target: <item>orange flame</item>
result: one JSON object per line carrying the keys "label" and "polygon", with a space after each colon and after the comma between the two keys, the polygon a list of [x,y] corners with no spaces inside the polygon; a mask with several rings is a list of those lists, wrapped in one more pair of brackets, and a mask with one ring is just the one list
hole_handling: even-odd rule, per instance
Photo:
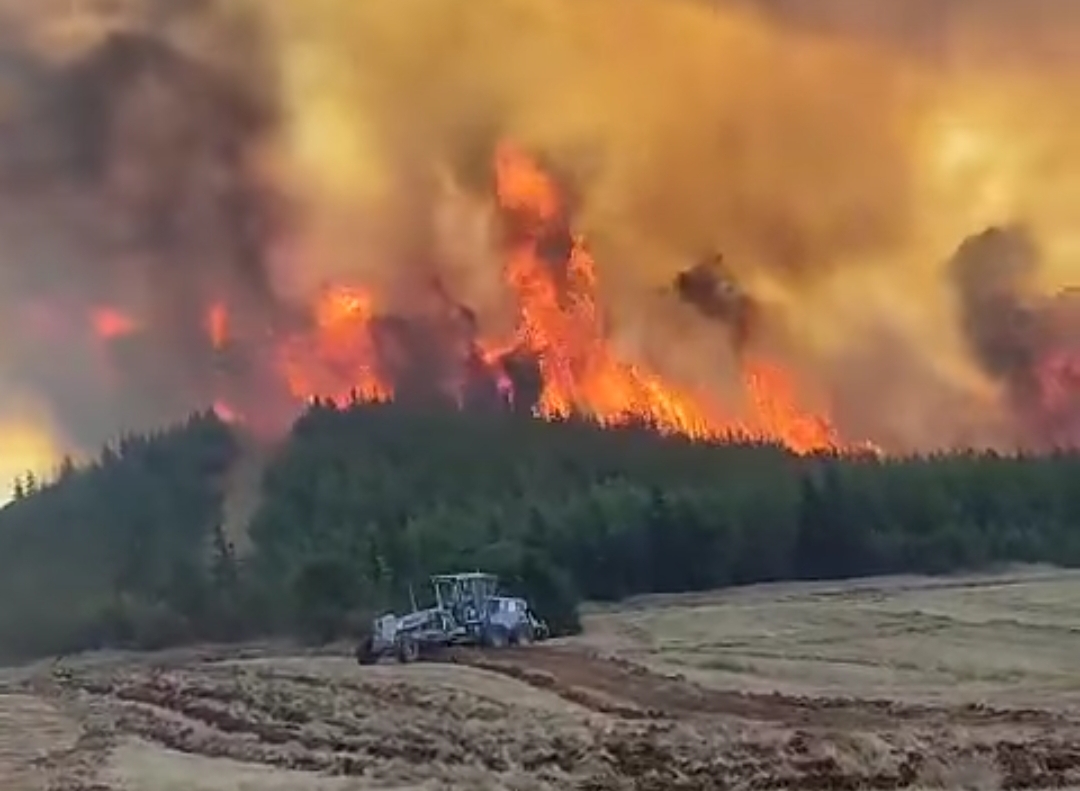
{"label": "orange flame", "polygon": [[[504,279],[517,304],[517,325],[512,339],[478,339],[477,353],[504,398],[513,399],[513,385],[502,364],[509,352],[522,352],[537,362],[542,386],[535,412],[547,420],[582,414],[605,426],[642,422],[662,432],[702,439],[720,439],[731,436],[778,440],[798,453],[837,447],[837,434],[825,418],[799,410],[792,381],[779,367],[759,361],[746,363],[745,382],[753,414],[746,425],[726,419],[717,405],[670,382],[651,369],[620,359],[609,341],[599,301],[597,267],[582,237],[569,230],[567,209],[555,181],[537,162],[511,143],[499,144],[494,161],[496,201],[508,225]],[[326,288],[317,301],[311,331],[287,340],[280,350],[279,367],[293,396],[307,400],[318,395],[343,405],[353,401],[385,401],[395,397],[393,384],[381,370],[373,324],[378,314],[372,295],[362,288],[339,285]],[[212,329],[211,338],[224,336]]]}
{"label": "orange flame", "polygon": [[663,383],[655,374],[617,360],[605,337],[602,319],[596,301],[596,266],[581,237],[574,237],[565,266],[565,283],[556,283],[558,262],[546,261],[542,249],[546,235],[559,232],[563,209],[558,190],[549,176],[517,148],[504,142],[496,151],[496,193],[500,206],[523,226],[508,255],[505,276],[518,301],[519,317],[517,342],[537,358],[544,384],[537,411],[546,418],[565,417],[576,411],[607,425],[639,420],[654,425],[658,430],[702,437],[712,434],[713,417],[690,397]]}
{"label": "orange flame", "polygon": [[753,435],[778,439],[798,453],[836,447],[836,433],[825,418],[803,413],[797,408],[792,384],[778,367],[757,363],[748,363],[746,375],[757,431],[723,419],[715,407],[668,382],[652,371],[618,360],[606,337],[595,294],[598,284],[596,266],[581,237],[574,237],[565,266],[565,284],[556,283],[556,262],[546,261],[541,248],[547,235],[558,232],[564,210],[555,184],[536,163],[514,146],[503,143],[496,153],[496,191],[500,206],[522,224],[518,239],[509,253],[506,275],[519,303],[518,342],[539,359],[544,384],[538,411],[548,419],[580,411],[605,424],[642,420],[664,432],[684,434],[696,438],[717,438],[733,435]]}
{"label": "orange flame", "polygon": [[138,328],[137,323],[130,317],[113,308],[104,307],[93,310],[90,318],[95,334],[103,340],[114,340],[134,333]]}
{"label": "orange flame", "polygon": [[[1080,355],[1071,353],[1065,349],[1048,355],[1040,364],[1036,372],[1041,399],[1041,408],[1044,414],[1053,418],[1059,418],[1077,414],[1076,404],[1080,398]],[[1068,438],[1073,442],[1078,428],[1072,428],[1073,437]]]}
{"label": "orange flame", "polygon": [[393,397],[392,387],[384,382],[377,369],[375,347],[369,327],[376,313],[371,295],[364,290],[336,285],[323,291],[316,306],[314,332],[285,343],[280,360],[280,369],[293,396],[304,400],[317,396],[328,398],[339,404],[347,403],[355,398],[364,401],[386,401]]}
{"label": "orange flame", "polygon": [[222,422],[229,424],[234,424],[240,422],[240,416],[233,408],[223,401],[219,400],[212,405],[213,411]]}
{"label": "orange flame", "polygon": [[212,346],[215,350],[220,351],[227,345],[229,336],[229,317],[226,305],[220,301],[211,305],[206,318],[206,331]]}
{"label": "orange flame", "polygon": [[793,383],[787,373],[777,366],[760,360],[746,360],[743,367],[745,384],[757,420],[760,433],[765,437],[775,438],[799,454],[839,447],[839,440],[834,429],[827,419],[821,416],[802,412],[797,405]]}

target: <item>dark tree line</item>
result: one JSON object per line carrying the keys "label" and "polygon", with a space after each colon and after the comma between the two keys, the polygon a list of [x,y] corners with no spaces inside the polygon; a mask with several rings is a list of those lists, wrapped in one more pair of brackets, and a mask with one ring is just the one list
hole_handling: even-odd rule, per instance
{"label": "dark tree line", "polygon": [[393,404],[342,409],[316,404],[301,417],[266,469],[244,551],[234,549],[223,526],[223,506],[241,444],[211,412],[157,435],[124,439],[84,469],[66,465],[54,481],[36,481],[0,513],[0,642],[4,653],[26,655],[116,644],[151,646],[199,639],[232,639],[295,631],[321,640],[346,633],[383,608],[407,606],[413,594],[422,596],[432,572],[481,569],[498,572],[509,587],[528,595],[559,630],[576,629],[578,600],[613,600],[644,592],[676,592],[771,580],[840,578],[894,572],[941,573],[1016,561],[1080,564],[1080,455],[1072,453],[1033,457],[964,453],[898,459],[822,456],[801,459],[771,445],[707,443],[660,437],[644,426],[604,430],[581,420],[549,424],[518,416],[416,410]]}
{"label": "dark tree line", "polygon": [[0,653],[18,655],[71,650],[134,640],[164,644],[188,637],[187,619],[211,618],[214,610],[205,582],[213,564],[207,564],[221,497],[219,483],[235,459],[236,443],[228,429],[211,414],[194,416],[181,425],[152,436],[123,438],[81,470],[65,462],[53,482],[24,478],[12,503],[0,512]]}

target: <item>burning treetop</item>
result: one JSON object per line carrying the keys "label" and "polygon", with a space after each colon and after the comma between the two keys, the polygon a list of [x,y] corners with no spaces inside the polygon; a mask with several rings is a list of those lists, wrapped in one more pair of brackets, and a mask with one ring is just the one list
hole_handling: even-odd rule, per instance
{"label": "burning treetop", "polygon": [[[895,452],[969,444],[1040,449],[1080,441],[1074,298],[1053,296],[1076,280],[1077,95],[1075,46],[1047,58],[1049,41],[1073,41],[1080,17],[1064,9],[1005,13],[1003,3],[903,4],[871,24],[845,0],[828,0],[811,12],[830,34],[808,33],[803,13],[759,14],[734,1],[711,4],[649,0],[415,0],[392,4],[347,0],[172,4],[132,2],[109,24],[81,26],[76,40],[29,29],[61,3],[10,4],[0,12],[0,150],[1,416],[33,421],[63,449],[88,451],[123,430],[148,430],[207,405],[262,432],[282,432],[307,397],[449,401],[463,408],[515,409],[553,419],[575,412],[607,425],[640,420],[697,438],[735,433],[776,438],[798,449],[833,447],[867,435]],[[964,244],[967,273],[951,280],[945,263],[964,240],[992,226],[1021,220],[1030,228],[1026,270],[1008,276],[983,263],[992,244]]]}
{"label": "burning treetop", "polygon": [[[505,282],[516,304],[517,320],[513,338],[489,338],[479,335],[465,308],[454,305],[445,291],[433,286],[439,311],[404,318],[380,315],[370,293],[359,287],[332,286],[316,306],[314,328],[283,346],[282,369],[294,397],[373,400],[418,396],[417,386],[462,405],[475,404],[478,392],[507,406],[529,409],[547,419],[584,415],[602,424],[646,423],[663,432],[708,439],[736,435],[778,440],[801,452],[836,447],[837,438],[827,419],[803,413],[796,405],[791,383],[779,366],[747,360],[746,383],[754,413],[746,422],[731,421],[706,396],[678,387],[647,367],[620,359],[607,336],[596,268],[583,238],[575,234],[555,180],[534,160],[510,141],[498,144],[494,159],[494,191],[505,231]],[[522,375],[522,363],[538,377],[537,393],[529,392],[529,379]],[[440,353],[426,362],[419,356],[434,351]]]}

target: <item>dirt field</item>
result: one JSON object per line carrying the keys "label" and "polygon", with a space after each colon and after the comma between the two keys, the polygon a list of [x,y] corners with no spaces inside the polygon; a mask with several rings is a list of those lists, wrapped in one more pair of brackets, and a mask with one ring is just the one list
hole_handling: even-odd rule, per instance
{"label": "dirt field", "polygon": [[360,668],[346,656],[306,656],[279,651],[181,652],[150,656],[92,656],[3,673],[0,677],[0,790],[59,789],[74,791],[364,791],[372,789],[547,789],[686,791],[693,789],[1043,788],[1080,785],[1080,574],[1027,572],[1009,577],[945,580],[889,579],[849,585],[772,586],[708,595],[646,599],[586,614],[586,635],[565,643],[481,654],[462,650],[447,663]]}

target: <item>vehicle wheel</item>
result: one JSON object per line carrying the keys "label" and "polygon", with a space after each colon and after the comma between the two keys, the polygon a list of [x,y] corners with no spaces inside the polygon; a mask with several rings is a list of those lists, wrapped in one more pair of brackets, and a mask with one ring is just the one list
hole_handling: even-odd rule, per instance
{"label": "vehicle wheel", "polygon": [[532,644],[534,641],[534,634],[531,626],[526,624],[516,629],[511,638],[511,644],[525,646]]}
{"label": "vehicle wheel", "polygon": [[416,661],[419,657],[419,645],[416,640],[409,638],[404,638],[399,641],[397,653],[399,662],[404,663],[410,663]]}
{"label": "vehicle wheel", "polygon": [[369,636],[360,641],[355,653],[357,661],[360,665],[372,665],[376,663],[378,659],[377,655],[374,651],[373,638]]}
{"label": "vehicle wheel", "polygon": [[505,648],[510,642],[510,635],[504,627],[498,626],[492,626],[485,632],[484,639],[484,645],[489,648]]}
{"label": "vehicle wheel", "polygon": [[438,662],[446,661],[450,654],[449,650],[450,646],[448,643],[438,642],[425,644],[421,653],[423,659]]}

